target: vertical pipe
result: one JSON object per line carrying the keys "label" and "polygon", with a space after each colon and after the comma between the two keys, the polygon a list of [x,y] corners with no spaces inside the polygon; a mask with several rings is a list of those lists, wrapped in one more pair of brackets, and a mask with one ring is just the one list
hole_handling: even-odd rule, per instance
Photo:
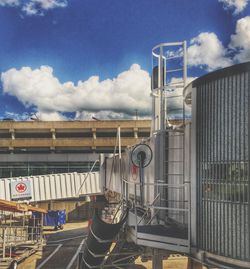
{"label": "vertical pipe", "polygon": [[[231,215],[230,222],[230,228],[231,232],[230,235],[231,255],[233,258],[233,251],[234,247],[233,246],[234,242],[233,241],[233,208],[234,204],[232,203],[234,202],[233,197],[233,176],[232,176],[233,160],[233,120],[232,122],[233,116],[232,110],[233,108],[233,102],[232,89],[229,93],[231,98],[231,100],[229,100],[231,105],[230,116],[231,114],[230,120],[231,118],[230,125],[230,145],[229,143],[230,149],[230,172],[230,205],[229,203],[230,209],[229,207],[230,213],[230,217]],[[230,86],[231,90],[233,86],[233,79],[234,78],[230,77]]]}
{"label": "vertical pipe", "polygon": [[[226,187],[227,201],[226,207],[227,215],[227,234],[226,238],[227,242],[227,254],[229,257],[230,253],[230,222],[229,218],[230,214],[230,210],[229,206],[230,206],[228,202],[230,201],[230,189],[231,191],[230,182],[229,170],[230,168],[230,149],[229,151],[230,145],[230,99],[230,95],[229,91],[227,91],[225,103],[227,104],[227,108],[226,112],[227,116],[226,125],[226,134],[225,136],[227,140],[227,144],[225,149],[226,151],[226,184],[225,182]],[[226,82],[225,89],[228,89],[229,87],[229,77],[226,77]]]}
{"label": "vertical pipe", "polygon": [[118,141],[119,155],[119,160],[121,160],[121,129],[119,125],[118,130]]}
{"label": "vertical pipe", "polygon": [[164,76],[163,71],[164,64],[163,55],[163,48],[161,45],[160,50],[160,65],[159,63],[160,73],[159,71],[160,77],[159,85],[160,91],[160,105],[161,103],[160,117],[161,121],[160,122],[160,128],[161,132],[165,131],[166,120],[165,119],[165,105],[164,90],[164,86],[163,81],[164,83],[163,76]]}
{"label": "vertical pipe", "polygon": [[[247,180],[248,178],[247,186],[248,184],[248,188],[247,193],[248,191],[247,198],[248,216],[248,222],[247,226],[248,232],[248,249],[250,249],[250,212],[250,155],[250,117],[250,97],[249,90],[247,92],[248,96],[247,97],[248,105],[248,110],[247,117],[248,124],[247,122],[248,127],[247,131],[248,137],[248,145],[247,149],[248,149],[247,155],[248,165],[248,175]],[[247,84],[248,90],[249,88],[250,90],[250,71],[248,71],[248,77]],[[248,260],[250,260],[250,254],[248,254]]]}
{"label": "vertical pipe", "polygon": [[[250,248],[250,227],[249,229],[250,221],[250,203],[247,191],[247,187],[249,184],[249,189],[250,189],[249,170],[250,161],[249,158],[249,142],[250,144],[249,135],[249,103],[250,105],[249,98],[249,91],[250,87],[249,74],[248,72],[245,72],[243,77],[244,81],[243,98],[244,102],[243,111],[243,155],[244,164],[243,185],[243,219],[244,235],[248,233],[249,236],[244,236],[243,241],[243,245],[244,243],[245,250],[243,254],[243,259],[248,260],[246,259],[250,260],[250,256],[249,251],[247,252]],[[247,212],[247,211],[249,207],[249,212]],[[248,213],[248,217],[247,219],[247,215]],[[250,190],[249,191],[250,194]]]}
{"label": "vertical pipe", "polygon": [[235,240],[234,245],[235,253],[234,257],[237,258],[238,256],[237,250],[238,242],[238,171],[239,165],[238,154],[238,129],[237,131],[238,123],[237,111],[238,107],[237,105],[238,101],[238,90],[239,92],[238,85],[238,79],[239,75],[238,74],[234,76],[236,77],[235,78],[233,90],[235,104],[234,105],[234,144],[235,142],[234,149],[234,160],[235,164],[234,183],[234,204],[235,202],[234,208],[234,212],[235,220],[234,224],[235,234]]}
{"label": "vertical pipe", "polygon": [[[124,198],[124,190],[123,186],[122,173],[121,164],[122,160],[121,151],[121,128],[119,125],[118,130],[118,143],[119,159],[119,175],[121,187],[121,202]],[[122,212],[123,210],[123,201],[122,203]]]}
{"label": "vertical pipe", "polygon": [[222,157],[223,149],[221,146],[221,137],[222,131],[221,124],[221,120],[223,116],[223,112],[222,109],[224,105],[221,102],[221,98],[223,90],[222,81],[222,79],[218,79],[218,86],[217,90],[218,94],[217,96],[218,104],[217,122],[218,128],[217,135],[218,139],[217,156],[217,176],[218,192],[217,196],[219,201],[219,207],[217,215],[218,219],[219,217],[218,234],[217,239],[218,249],[218,253],[220,256],[222,248],[221,239],[223,231],[222,226],[223,219],[221,219],[223,213],[222,209],[223,201],[221,195],[221,182],[222,180],[221,175],[221,171]]}
{"label": "vertical pipe", "polygon": [[245,255],[246,251],[245,246],[245,238],[244,234],[246,234],[245,227],[245,219],[244,204],[245,198],[244,191],[245,171],[245,122],[245,103],[244,96],[245,90],[244,92],[245,85],[244,81],[245,77],[245,73],[244,72],[241,76],[241,96],[240,100],[241,108],[241,128],[240,132],[241,138],[240,146],[241,152],[241,158],[240,156],[242,169],[241,186],[242,197],[241,200],[241,214],[240,212],[241,218],[241,229],[242,229],[241,233],[242,233],[240,242],[242,247],[242,244],[244,248],[242,253],[241,256],[242,259],[246,259]]}
{"label": "vertical pipe", "polygon": [[213,147],[212,140],[212,125],[211,127],[212,120],[211,116],[212,106],[212,85],[211,87],[212,82],[209,82],[208,93],[209,98],[208,105],[208,112],[207,116],[209,117],[208,120],[208,153],[207,151],[208,157],[208,161],[209,171],[207,179],[208,193],[208,198],[207,196],[208,204],[208,208],[209,206],[208,213],[208,235],[207,233],[208,247],[209,251],[211,251],[212,247],[212,243],[213,235],[212,231],[213,231],[211,215],[212,209],[212,191],[211,187],[212,169],[212,145]]}
{"label": "vertical pipe", "polygon": [[219,151],[221,152],[220,159],[221,159],[220,164],[220,168],[221,188],[221,194],[222,204],[221,208],[222,212],[222,219],[221,228],[220,228],[222,232],[220,235],[220,242],[219,242],[222,247],[220,255],[221,254],[225,255],[225,240],[222,240],[225,238],[226,232],[225,219],[226,221],[225,208],[225,177],[224,173],[225,169],[225,148],[226,150],[225,144],[226,146],[225,139],[226,138],[225,131],[226,113],[225,111],[226,105],[224,102],[226,101],[225,96],[225,78],[222,78],[222,83],[220,99],[220,104],[221,110],[220,114],[222,115],[220,125],[221,129],[220,136],[220,146],[222,150]]}
{"label": "vertical pipe", "polygon": [[187,52],[186,54],[187,48],[187,44],[185,40],[183,43],[183,75],[184,89],[187,83]]}
{"label": "vertical pipe", "polygon": [[[201,103],[201,98],[202,90],[200,87],[195,90],[196,95],[196,99],[192,101],[192,123],[194,118],[196,118],[196,123],[195,121],[192,125],[195,131],[195,135],[194,139],[193,136],[192,132],[194,131],[191,132],[193,141],[196,146],[196,148],[194,147],[192,142],[191,152],[194,151],[194,155],[196,155],[197,160],[193,160],[193,162],[196,162],[196,167],[195,169],[195,164],[193,164],[193,171],[191,175],[191,183],[193,179],[195,181],[193,185],[191,189],[193,190],[193,187],[195,187],[195,183],[196,181],[197,186],[197,190],[198,190],[196,195],[197,199],[197,202],[192,204],[192,208],[193,208],[193,204],[196,205],[197,209],[197,220],[196,224],[197,228],[196,235],[198,245],[201,249],[201,232],[202,230],[200,229],[202,221],[202,217],[200,207],[202,206],[200,196],[201,198],[201,183],[200,162],[201,158],[200,153],[201,134],[203,126],[200,123],[200,119],[202,112],[200,105]],[[196,169],[196,177],[195,174],[194,169],[195,171]],[[198,129],[197,126],[201,126]],[[195,140],[195,137],[197,137],[197,140]]]}
{"label": "vertical pipe", "polygon": [[3,249],[2,258],[4,259],[5,258],[6,248],[6,235],[7,227],[3,227]]}
{"label": "vertical pipe", "polygon": [[162,269],[163,267],[162,256],[160,255],[160,251],[157,249],[153,249],[153,252],[152,265],[153,266],[152,269]]}
{"label": "vertical pipe", "polygon": [[214,235],[213,244],[213,250],[218,253],[218,235],[219,237],[218,230],[219,227],[218,209],[220,202],[218,198],[218,182],[219,184],[217,171],[218,167],[218,117],[217,119],[218,113],[218,80],[217,80],[213,82],[214,94],[214,100],[213,105],[214,103],[213,114],[213,128],[214,132],[213,133],[213,145],[214,143],[213,152],[213,182],[214,187],[213,198],[213,223],[215,223]]}
{"label": "vertical pipe", "polygon": [[[241,80],[242,74],[239,74],[238,77],[238,86],[236,90],[239,92],[238,97],[237,104],[238,102],[238,111],[236,109],[236,112],[238,112],[238,136],[238,151],[237,155],[238,159],[239,175],[239,177],[237,181],[237,190],[238,196],[237,200],[239,209],[236,212],[238,211],[239,216],[238,223],[239,227],[238,234],[238,243],[241,249],[242,245],[242,236],[241,238],[242,228],[241,222],[242,214],[242,209],[241,190],[241,177],[242,177],[241,173],[242,169],[241,152],[241,130],[242,126],[241,121],[242,121],[241,108],[242,110],[241,103],[241,97],[242,87]],[[240,260],[242,256],[241,251],[238,251],[238,257]]]}

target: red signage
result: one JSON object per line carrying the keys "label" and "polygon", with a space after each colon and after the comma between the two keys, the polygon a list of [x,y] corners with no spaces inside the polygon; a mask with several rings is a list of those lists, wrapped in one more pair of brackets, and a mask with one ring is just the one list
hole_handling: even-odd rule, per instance
{"label": "red signage", "polygon": [[132,165],[131,170],[132,178],[135,182],[136,181],[138,176],[138,171],[139,171],[138,167],[133,164]]}
{"label": "red signage", "polygon": [[15,188],[18,193],[22,193],[26,191],[27,187],[25,183],[21,182],[22,183],[18,183]]}

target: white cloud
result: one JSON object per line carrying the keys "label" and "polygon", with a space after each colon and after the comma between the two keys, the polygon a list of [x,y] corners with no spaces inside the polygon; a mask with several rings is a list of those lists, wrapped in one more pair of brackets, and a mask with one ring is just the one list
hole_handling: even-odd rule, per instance
{"label": "white cloud", "polygon": [[18,121],[31,121],[35,120],[48,121],[63,121],[68,119],[60,113],[58,112],[41,112],[29,113],[25,112],[21,113],[17,113],[8,111],[6,111],[1,119],[8,118]]}
{"label": "white cloud", "polygon": [[44,11],[51,9],[58,8],[63,8],[67,6],[67,0],[30,0],[22,6],[22,11],[28,15],[32,16],[33,15],[44,15]]}
{"label": "white cloud", "polygon": [[201,33],[190,41],[190,45],[187,50],[188,54],[188,64],[191,66],[198,66],[202,67],[204,66],[210,71],[218,68],[222,68],[232,64],[231,58],[227,58],[227,50],[220,41],[215,33],[211,32],[204,32]]}
{"label": "white cloud", "polygon": [[5,115],[0,118],[2,119],[7,118],[20,121],[26,120],[25,121],[29,119],[30,118],[28,113],[25,112],[20,114],[21,113],[17,113],[9,111],[5,111],[4,114]]}
{"label": "white cloud", "polygon": [[53,74],[53,69],[47,66],[43,66],[38,69],[33,70],[29,67],[24,67],[19,70],[14,68],[2,73],[1,78],[4,92],[14,96],[27,107],[35,106],[39,112],[61,112],[90,111],[98,112],[99,111],[112,111],[118,113],[124,113],[133,115],[136,108],[140,114],[149,114],[151,109],[150,88],[150,78],[149,73],[141,69],[139,65],[135,64],[128,70],[121,73],[114,79],[108,79],[101,81],[98,76],[93,76],[85,81],[79,81],[76,85],[71,82],[61,83]]}
{"label": "white cloud", "polygon": [[[182,88],[178,88],[174,89],[173,87],[173,89],[166,92],[167,97],[170,97],[167,102],[167,107],[168,113],[172,114],[169,116],[172,118],[178,116],[182,116],[183,112],[183,90]],[[175,86],[177,82],[178,83],[182,84],[183,80],[182,78],[177,77],[173,77],[171,80],[170,85],[172,82]],[[195,77],[188,77],[187,80],[187,85],[197,78]],[[187,105],[185,108],[185,113],[190,115],[191,111],[190,109]]]}
{"label": "white cloud", "polygon": [[66,116],[65,118],[61,113],[57,112],[42,112],[38,111],[36,114],[36,115],[39,120],[46,121],[61,121],[66,120]]}
{"label": "white cloud", "polygon": [[91,111],[86,111],[76,112],[75,120],[85,120],[98,119],[102,120],[107,119],[113,120],[111,119],[120,119],[131,118],[131,115],[121,112],[116,112],[108,110],[106,111],[102,110],[102,111],[95,112]]}
{"label": "white cloud", "polygon": [[[141,69],[138,64],[133,64],[130,69],[119,74],[116,78],[100,81],[98,76],[93,76],[85,81],[80,81],[76,84],[71,82],[61,83],[53,74],[53,68],[46,66],[42,66],[38,69],[33,70],[29,67],[24,67],[19,70],[13,68],[1,74],[1,79],[4,93],[12,95],[17,97],[19,101],[27,107],[32,107],[37,111],[36,115],[41,120],[64,120],[67,118],[61,112],[76,112],[75,120],[89,120],[93,117],[100,119],[115,119],[134,118],[136,108],[141,119],[150,117],[151,111],[151,106],[150,87],[151,83],[149,73]],[[178,109],[182,109],[182,98],[171,98],[168,103],[170,110],[174,114]],[[167,96],[182,94],[180,89],[175,92],[169,92]],[[175,83],[179,78],[171,78]],[[188,82],[194,79],[195,78],[188,78]]]}
{"label": "white cloud", "polygon": [[234,13],[237,14],[243,11],[246,7],[249,1],[250,0],[219,0],[219,2],[222,2],[224,6],[225,9],[234,9]]}
{"label": "white cloud", "polygon": [[29,16],[36,15],[43,16],[45,11],[57,8],[63,8],[67,7],[69,1],[65,0],[0,0],[0,6],[20,7],[21,11],[25,14]]}
{"label": "white cloud", "polygon": [[0,0],[0,6],[18,6],[20,4],[19,0]]}
{"label": "white cloud", "polygon": [[237,62],[245,62],[250,60],[250,15],[246,17],[242,18],[237,21],[235,34],[231,35],[231,41],[229,45],[229,47],[235,51],[236,53],[234,59]]}

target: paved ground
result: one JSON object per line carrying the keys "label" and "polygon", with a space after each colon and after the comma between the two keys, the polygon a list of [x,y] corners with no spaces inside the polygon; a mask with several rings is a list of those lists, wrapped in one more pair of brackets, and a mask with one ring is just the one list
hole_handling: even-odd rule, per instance
{"label": "paved ground", "polygon": [[77,266],[78,250],[83,242],[85,236],[87,231],[87,223],[69,223],[65,225],[64,230],[55,232],[53,231],[46,231],[47,245],[43,247],[43,249],[25,260],[25,261],[18,265],[18,269],[75,269]]}
{"label": "paved ground", "polygon": [[[68,223],[65,225],[64,230],[56,231],[46,231],[47,245],[43,247],[43,249],[25,260],[25,261],[18,265],[18,269],[76,269],[77,267],[78,253],[80,249],[85,237],[87,233],[87,222],[83,223]],[[170,259],[163,261],[163,269],[187,269],[187,258],[182,256],[174,255],[169,258]],[[152,269],[152,262],[150,261],[142,264],[140,257],[135,261],[136,265],[131,266],[131,269]]]}
{"label": "paved ground", "polygon": [[[188,262],[186,257],[176,256],[172,256],[168,259],[163,261],[163,268],[166,269],[187,269],[187,262]],[[141,259],[139,257],[136,261],[136,264],[140,265],[143,267],[138,267],[138,269],[140,268],[144,268],[151,269],[152,267],[152,262],[150,261],[143,263],[139,260]]]}

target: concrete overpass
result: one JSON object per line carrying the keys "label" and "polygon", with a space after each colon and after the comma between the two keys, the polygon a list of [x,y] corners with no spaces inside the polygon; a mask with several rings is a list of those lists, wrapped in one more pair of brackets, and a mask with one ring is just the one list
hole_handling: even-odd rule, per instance
{"label": "concrete overpass", "polygon": [[58,153],[65,152],[78,152],[89,153],[112,152],[116,142],[117,127],[121,127],[122,147],[125,148],[126,146],[138,143],[141,139],[150,135],[150,130],[151,120],[107,120],[105,121],[62,121],[48,122],[40,121],[26,122],[4,121],[0,122],[0,152],[5,153],[12,152],[16,153],[33,152],[54,152]]}
{"label": "concrete overpass", "polygon": [[[0,121],[0,178],[16,177],[23,176],[32,176],[46,174],[67,173],[76,172],[81,173],[89,171],[92,165],[99,157],[99,153],[112,153],[116,144],[117,128],[121,127],[121,141],[123,149],[130,145],[138,143],[141,139],[150,135],[150,130],[151,120],[130,120],[80,121],[52,121],[48,122],[44,121],[10,121]],[[98,166],[95,166],[96,170],[98,170]]]}

